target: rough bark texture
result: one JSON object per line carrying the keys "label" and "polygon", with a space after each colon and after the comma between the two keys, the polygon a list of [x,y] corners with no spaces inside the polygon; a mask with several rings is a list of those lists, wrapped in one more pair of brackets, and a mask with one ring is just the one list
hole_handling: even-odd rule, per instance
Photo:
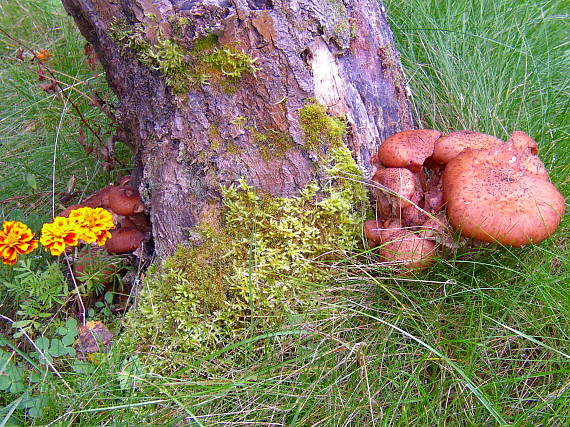
{"label": "rough bark texture", "polygon": [[[377,0],[185,0],[62,0],[66,9],[73,17],[82,33],[94,47],[107,73],[108,82],[119,98],[118,117],[121,125],[130,136],[137,167],[134,173],[149,210],[157,254],[161,257],[171,253],[177,243],[188,239],[189,232],[201,221],[214,221],[220,210],[219,185],[228,185],[243,177],[262,192],[275,196],[295,196],[311,179],[322,180],[315,172],[316,152],[305,146],[299,122],[299,111],[311,97],[324,105],[331,114],[345,117],[349,126],[348,145],[367,178],[373,171],[369,160],[384,137],[412,127],[404,80],[382,4]],[[184,95],[174,96],[162,74],[142,64],[135,55],[120,47],[110,34],[114,22],[125,22],[129,25],[142,24],[146,40],[154,44],[159,39],[172,39],[190,50],[196,39],[214,33],[222,46],[229,46],[256,58],[256,75],[245,74],[233,83],[231,90],[215,82],[205,85],[192,84]],[[268,155],[257,135],[264,132],[270,136],[289,134],[294,142],[280,155]],[[184,17],[183,31],[175,30],[172,25]]]}

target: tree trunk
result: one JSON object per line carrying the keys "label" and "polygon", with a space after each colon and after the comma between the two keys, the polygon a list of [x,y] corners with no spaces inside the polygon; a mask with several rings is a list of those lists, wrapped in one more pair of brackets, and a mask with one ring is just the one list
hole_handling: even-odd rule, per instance
{"label": "tree trunk", "polygon": [[367,179],[373,171],[369,160],[384,137],[412,127],[404,79],[382,4],[375,0],[62,0],[66,9],[73,17],[82,33],[93,46],[106,71],[109,85],[119,98],[117,114],[120,124],[129,137],[136,161],[133,175],[149,210],[157,256],[162,257],[171,253],[178,243],[186,240],[194,227],[219,215],[221,208],[220,188],[243,178],[265,195],[292,197],[313,180],[322,185],[325,179],[315,166],[318,153],[328,148],[311,145],[301,130],[299,112],[304,105],[315,100],[326,108],[329,114],[344,117],[348,126],[347,144]]}

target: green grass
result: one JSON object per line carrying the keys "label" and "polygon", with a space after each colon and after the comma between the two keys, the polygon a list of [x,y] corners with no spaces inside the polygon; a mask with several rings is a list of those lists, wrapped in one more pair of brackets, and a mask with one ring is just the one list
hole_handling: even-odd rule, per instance
{"label": "green grass", "polygon": [[[193,355],[167,355],[158,350],[149,357],[184,359],[188,362],[160,372],[142,364],[136,354],[127,353],[121,341],[95,364],[79,365],[73,360],[59,360],[55,365],[62,379],[43,366],[25,368],[40,373],[41,381],[29,384],[30,393],[48,398],[41,418],[25,418],[25,410],[15,410],[11,417],[21,423],[163,425],[189,424],[338,425],[567,425],[570,417],[570,223],[566,216],[555,235],[540,245],[518,249],[493,247],[453,254],[419,277],[395,278],[359,256],[330,267],[341,279],[306,285],[326,288],[329,296],[317,310],[294,317],[281,329],[231,344],[208,357],[194,359]],[[523,130],[535,138],[554,182],[566,197],[569,193],[570,148],[568,102],[569,96],[568,3],[563,1],[519,2],[514,0],[452,1],[403,0],[386,2],[391,25],[409,83],[418,125],[445,130],[468,128],[505,138],[514,130]],[[15,48],[9,40],[0,35],[3,63],[0,69],[1,143],[1,198],[31,194],[21,171],[30,171],[39,177],[36,192],[50,192],[53,145],[64,104],[37,89],[34,73],[13,59]],[[83,65],[82,42],[57,3],[11,1],[2,1],[0,24],[37,49],[48,47],[54,53],[53,66],[81,80],[94,77]],[[56,187],[62,192],[70,175],[78,176],[78,188],[89,192],[108,177],[103,174],[90,181],[101,166],[84,156],[76,142],[79,119],[67,111],[60,129],[60,159],[57,164]],[[19,395],[0,394],[0,404],[10,406]],[[85,114],[94,122],[104,119],[84,105]],[[2,204],[4,217],[14,214],[16,205]],[[39,215],[46,215],[49,196],[39,206]],[[30,351],[24,339],[11,347]],[[38,210],[26,205],[19,208],[23,215]],[[15,28],[21,18],[30,24]],[[100,75],[91,84],[103,84]]]}

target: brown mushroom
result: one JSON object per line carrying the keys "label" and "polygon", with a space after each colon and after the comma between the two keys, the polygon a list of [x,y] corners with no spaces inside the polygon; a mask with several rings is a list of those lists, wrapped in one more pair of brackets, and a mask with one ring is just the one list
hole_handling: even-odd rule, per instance
{"label": "brown mushroom", "polygon": [[379,230],[380,239],[382,243],[378,250],[380,257],[385,261],[396,267],[417,271],[427,267],[434,260],[436,253],[435,248],[435,244],[432,240],[425,238],[420,230],[409,228],[403,228],[401,222],[397,220],[391,219],[383,222],[383,228]]}
{"label": "brown mushroom", "polygon": [[445,212],[440,212],[438,215],[431,217],[418,228],[422,231],[422,234],[425,238],[433,240],[438,244],[448,248],[456,249],[458,246],[453,234],[453,230],[447,219]]}
{"label": "brown mushroom", "polygon": [[409,226],[417,226],[422,224],[427,221],[429,217],[426,211],[419,207],[412,205],[402,209],[401,213],[398,217],[403,223],[404,225]]}
{"label": "brown mushroom", "polygon": [[[417,202],[421,197],[418,192],[417,187],[417,179],[414,174],[410,170],[403,168],[388,168],[377,171],[372,180],[380,185],[373,187],[373,192],[376,200],[385,200],[389,204],[391,213],[395,213],[400,210]],[[386,215],[386,213],[381,214]]]}
{"label": "brown mushroom", "polygon": [[363,230],[366,237],[368,241],[370,247],[375,247],[382,243],[381,231],[383,226],[383,222],[376,220],[366,220],[363,225]]}
{"label": "brown mushroom", "polygon": [[387,138],[380,146],[378,152],[378,158],[384,166],[394,168],[407,168],[414,172],[419,172],[425,160],[432,155],[435,141],[440,137],[441,133],[437,130],[425,129],[409,130],[397,133]]}
{"label": "brown mushroom", "polygon": [[115,186],[109,190],[109,205],[111,210],[118,215],[129,216],[134,214],[143,212],[144,208],[139,194],[136,189],[126,186]]}
{"label": "brown mushroom", "polygon": [[108,255],[105,255],[99,250],[103,248],[96,248],[88,246],[79,252],[78,256],[73,265],[73,270],[78,280],[82,282],[86,281],[95,274],[99,275],[98,280],[104,285],[111,283],[113,276],[117,270],[117,264],[109,262]]}
{"label": "brown mushroom", "polygon": [[132,215],[128,216],[117,216],[115,223],[117,224],[117,228],[135,228],[144,233],[150,232],[150,226],[147,219],[146,214],[142,213]]}
{"label": "brown mushroom", "polygon": [[106,241],[105,246],[109,254],[123,254],[135,251],[141,244],[145,237],[145,234],[136,228],[123,227],[119,229],[111,231],[112,237]]}
{"label": "brown mushroom", "polygon": [[493,149],[483,150],[467,149],[449,162],[446,167],[443,178],[444,199],[447,204],[449,222],[465,236],[488,242],[497,242],[517,247],[530,243],[539,243],[553,233],[564,215],[565,205],[564,197],[550,182],[535,174],[529,168],[529,157],[534,157],[532,163],[536,166],[538,157],[514,149],[512,144],[504,144]]}
{"label": "brown mushroom", "polygon": [[503,141],[493,136],[468,130],[463,130],[459,131],[455,131],[439,138],[434,144],[433,159],[442,164],[446,164],[452,159],[462,152],[465,148],[482,149],[488,149],[501,144]]}
{"label": "brown mushroom", "polygon": [[109,193],[114,186],[113,185],[109,185],[92,194],[85,199],[81,204],[82,206],[87,207],[96,208],[98,207],[109,208]]}
{"label": "brown mushroom", "polygon": [[507,143],[512,143],[515,149],[519,151],[530,151],[530,154],[537,155],[538,151],[538,145],[536,141],[523,131],[514,131],[511,135]]}

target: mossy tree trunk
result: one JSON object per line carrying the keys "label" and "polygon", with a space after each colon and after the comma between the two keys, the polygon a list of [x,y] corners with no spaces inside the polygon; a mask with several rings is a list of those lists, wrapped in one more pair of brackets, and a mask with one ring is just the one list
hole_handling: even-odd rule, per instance
{"label": "mossy tree trunk", "polygon": [[66,9],[73,17],[82,33],[93,46],[107,74],[108,83],[119,98],[117,116],[130,141],[136,160],[134,177],[149,210],[158,257],[172,253],[177,243],[187,240],[197,224],[218,224],[221,205],[220,188],[244,178],[264,195],[294,197],[313,180],[324,186],[326,178],[315,164],[328,147],[318,128],[303,131],[299,113],[308,102],[322,104],[330,115],[343,117],[347,125],[346,142],[366,178],[372,173],[370,159],[384,137],[412,126],[404,79],[382,4],[376,0],[62,0]]}

